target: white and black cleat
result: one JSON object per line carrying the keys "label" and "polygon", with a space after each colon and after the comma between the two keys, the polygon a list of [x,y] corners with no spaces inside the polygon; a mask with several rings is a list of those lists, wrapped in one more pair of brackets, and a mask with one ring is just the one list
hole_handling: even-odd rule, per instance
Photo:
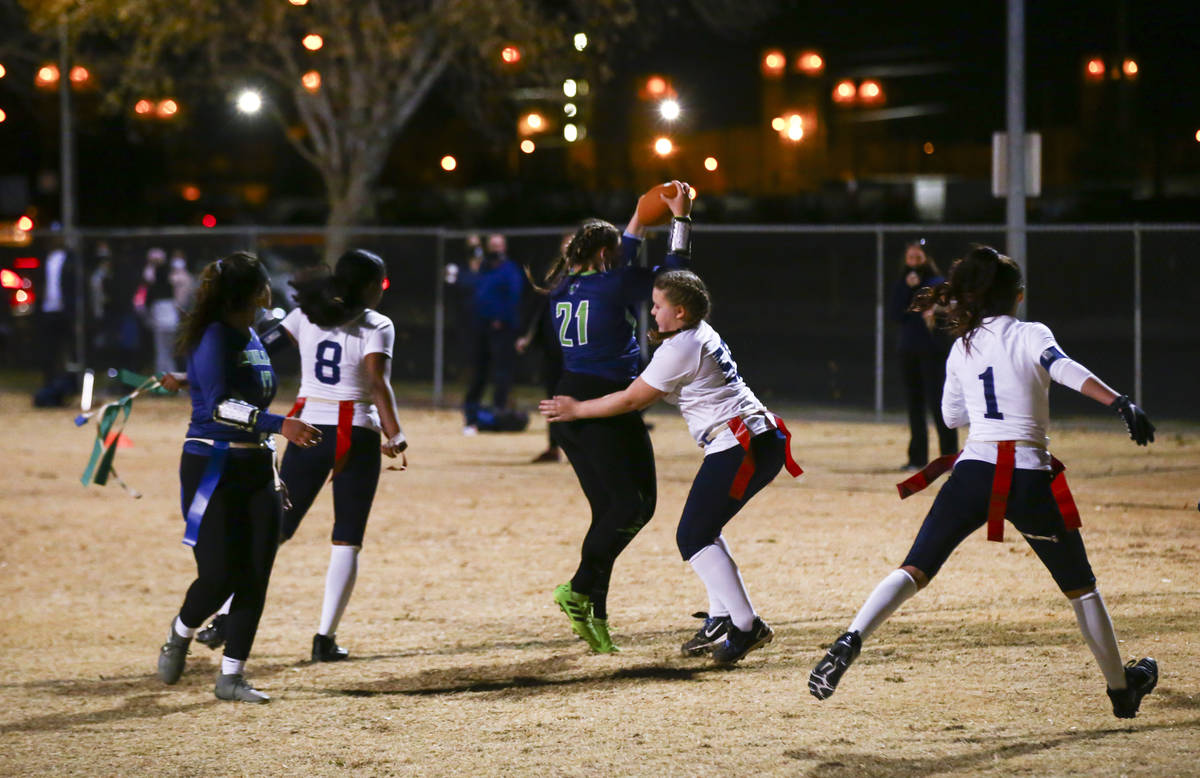
{"label": "white and black cleat", "polygon": [[827,699],[833,694],[843,674],[861,652],[861,638],[858,632],[846,632],[837,639],[829,649],[824,657],[810,673],[808,684],[811,694],[819,700]]}

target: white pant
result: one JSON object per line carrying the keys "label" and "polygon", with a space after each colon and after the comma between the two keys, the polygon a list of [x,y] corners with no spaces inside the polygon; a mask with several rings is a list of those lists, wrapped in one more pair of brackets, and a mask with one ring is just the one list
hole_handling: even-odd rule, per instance
{"label": "white pant", "polygon": [[176,334],[179,323],[179,313],[173,299],[159,299],[151,303],[149,310],[150,326],[153,332],[155,347],[155,372],[169,372],[175,369],[174,351]]}

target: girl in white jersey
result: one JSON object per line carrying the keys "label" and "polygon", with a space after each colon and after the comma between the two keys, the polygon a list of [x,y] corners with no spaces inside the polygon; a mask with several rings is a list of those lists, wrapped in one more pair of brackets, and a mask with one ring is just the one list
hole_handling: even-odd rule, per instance
{"label": "girl in white jersey", "polygon": [[[390,376],[395,329],[389,318],[372,309],[382,297],[386,271],[382,258],[358,248],[341,255],[331,276],[327,269],[305,279],[293,281],[299,305],[284,318],[280,326],[262,336],[269,352],[290,341],[299,346],[302,375],[299,397],[289,414],[322,430],[322,443],[312,448],[287,447],[279,473],[291,501],[282,518],[281,542],[291,538],[326,481],[332,479],[334,511],[331,553],[319,626],[312,643],[312,661],[336,661],[348,658],[348,652],[336,644],[335,633],[353,590],[358,570],[358,557],[381,469],[381,455],[400,456],[402,469],[407,466],[405,437],[400,427]],[[196,638],[214,649],[224,641],[224,621],[220,613]]]}
{"label": "girl in white jersey", "polygon": [[1148,657],[1123,665],[1111,618],[1099,593],[1078,529],[1078,514],[1061,473],[1062,465],[1047,452],[1048,388],[1052,379],[1114,409],[1124,421],[1132,439],[1141,446],[1154,440],[1154,428],[1142,410],[1063,353],[1045,324],[1018,321],[1013,315],[1024,293],[1019,268],[1012,260],[987,247],[977,247],[951,268],[950,281],[918,297],[913,306],[922,311],[936,304],[947,309],[953,333],[959,336],[948,359],[941,411],[949,428],[970,425],[966,446],[957,456],[944,456],[899,487],[904,498],[953,465],[953,472],[937,497],[901,567],[881,581],[848,628],[809,675],[809,690],[819,699],[829,698],[866,639],[906,600],[929,582],[961,541],[987,523],[989,540],[1001,540],[1005,516],[1023,534],[1073,606],[1079,627],[1104,676],[1116,717],[1135,717],[1142,698],[1153,690],[1158,678],[1157,662]]}
{"label": "girl in white jersey", "polygon": [[654,281],[651,313],[659,330],[652,337],[662,343],[644,372],[626,389],[584,402],[562,395],[541,402],[540,411],[552,422],[612,416],[645,408],[661,398],[679,407],[693,436],[706,454],[689,494],[677,532],[677,544],[684,559],[689,561],[706,586],[710,603],[703,627],[682,648],[684,655],[698,655],[711,648],[714,661],[729,665],[773,639],[773,631],[755,612],[721,530],[725,524],[786,465],[793,477],[801,472],[790,456],[790,438],[781,420],[765,408],[741,378],[727,346],[705,319],[710,309],[709,293],[700,278],[688,270],[673,270],[660,274]]}

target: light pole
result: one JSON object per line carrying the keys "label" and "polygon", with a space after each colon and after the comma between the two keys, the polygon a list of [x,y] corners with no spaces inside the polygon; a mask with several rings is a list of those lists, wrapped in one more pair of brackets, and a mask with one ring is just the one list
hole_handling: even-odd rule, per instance
{"label": "light pole", "polygon": [[76,364],[81,371],[85,358],[84,314],[85,268],[76,226],[76,205],[73,118],[70,90],[70,52],[68,19],[65,12],[58,25],[59,41],[59,75],[58,83],[60,114],[60,133],[61,227],[64,245],[69,261],[75,261],[75,294],[76,298],[74,319]]}

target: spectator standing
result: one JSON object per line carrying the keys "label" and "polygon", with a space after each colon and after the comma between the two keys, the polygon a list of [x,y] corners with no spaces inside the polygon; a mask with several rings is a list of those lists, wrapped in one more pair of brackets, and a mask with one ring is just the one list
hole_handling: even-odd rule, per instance
{"label": "spectator standing", "polygon": [[508,258],[506,241],[503,235],[493,234],[488,237],[486,249],[475,286],[472,343],[472,379],[464,400],[465,434],[476,434],[481,402],[489,376],[493,386],[493,405],[498,411],[506,408],[512,383],[519,312],[525,279],[519,266]]}
{"label": "spectator standing", "polygon": [[171,277],[172,271],[167,261],[167,255],[163,249],[155,247],[148,250],[142,278],[145,285],[145,307],[149,326],[153,335],[155,355],[154,370],[160,373],[175,371],[174,345],[179,324],[179,310],[176,305],[175,290]]}

